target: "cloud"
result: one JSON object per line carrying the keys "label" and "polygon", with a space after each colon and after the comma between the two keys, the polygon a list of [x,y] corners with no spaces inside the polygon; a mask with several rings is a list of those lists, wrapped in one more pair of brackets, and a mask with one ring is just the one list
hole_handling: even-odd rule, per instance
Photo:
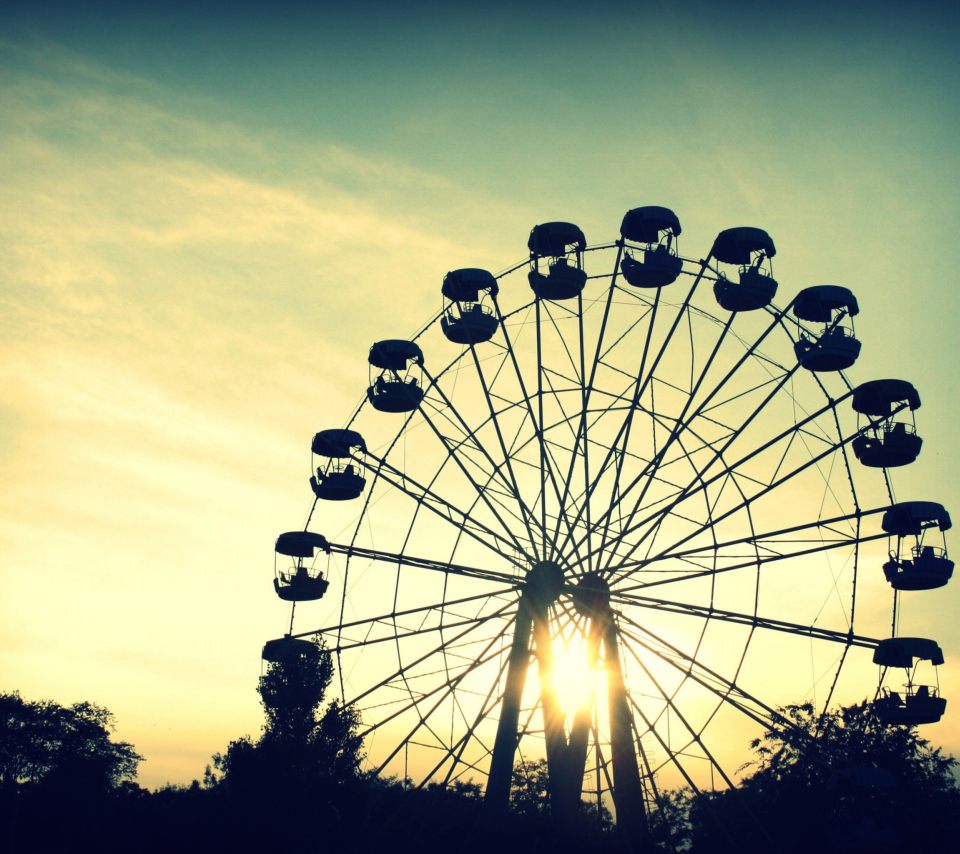
{"label": "cloud", "polygon": [[[367,347],[378,338],[408,334],[439,307],[438,284],[450,261],[464,252],[464,234],[435,215],[459,192],[447,180],[387,161],[375,161],[333,146],[196,116],[203,109],[155,86],[51,50],[12,56],[8,44],[0,138],[0,274],[3,446],[3,591],[0,621],[19,628],[3,640],[5,687],[20,687],[29,697],[80,691],[137,721],[151,704],[164,708],[175,728],[189,728],[190,706],[221,706],[223,681],[195,678],[212,667],[232,674],[228,692],[250,731],[258,729],[254,684],[258,644],[277,632],[278,603],[270,598],[271,544],[278,531],[299,526],[308,504],[309,439],[315,429],[343,424],[365,390]],[[236,731],[223,731],[193,759],[197,768]],[[147,783],[183,775],[182,761],[171,771],[158,760]],[[150,755],[152,735],[124,728],[122,735]],[[160,695],[172,679],[184,704],[172,708]]]}

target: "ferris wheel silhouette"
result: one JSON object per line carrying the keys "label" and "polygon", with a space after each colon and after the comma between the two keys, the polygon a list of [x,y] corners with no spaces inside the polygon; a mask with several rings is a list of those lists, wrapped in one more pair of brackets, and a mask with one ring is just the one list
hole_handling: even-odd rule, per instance
{"label": "ferris wheel silhouette", "polygon": [[[729,727],[783,723],[775,707],[819,691],[824,710],[844,683],[866,691],[865,665],[880,665],[873,708],[887,722],[915,725],[939,720],[947,705],[935,684],[917,684],[917,662],[943,663],[935,641],[895,636],[901,592],[940,588],[953,572],[942,537],[950,515],[934,501],[895,502],[888,470],[915,462],[923,445],[913,418],[921,399],[909,381],[885,379],[852,384],[843,371],[860,366],[861,346],[852,326],[860,308],[852,291],[832,284],[806,287],[778,308],[774,240],[760,228],[722,230],[703,260],[679,254],[680,220],[669,208],[650,206],[628,211],[615,241],[590,246],[578,226],[560,221],[535,226],[526,257],[497,275],[475,268],[455,269],[441,283],[442,308],[414,338],[373,343],[366,396],[343,428],[321,430],[312,442],[314,504],[305,530],[279,536],[274,589],[286,601],[335,600],[329,623],[306,632],[290,633],[263,648],[268,662],[299,655],[311,635],[322,635],[336,660],[342,700],[361,711],[369,759],[377,772],[401,774],[415,785],[479,778],[490,814],[506,811],[515,761],[547,760],[554,812],[574,816],[582,800],[613,803],[622,830],[636,842],[647,838],[661,802],[662,778],[676,779],[696,789],[731,786]],[[886,583],[894,589],[893,637],[876,639],[856,633],[855,622]],[[892,684],[894,670],[907,669],[905,691]]]}

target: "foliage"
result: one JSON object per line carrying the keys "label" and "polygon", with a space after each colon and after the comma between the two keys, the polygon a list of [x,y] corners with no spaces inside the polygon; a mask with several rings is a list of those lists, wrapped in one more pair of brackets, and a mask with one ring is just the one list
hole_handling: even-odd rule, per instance
{"label": "foliage", "polygon": [[[147,791],[131,780],[140,758],[129,744],[111,740],[112,715],[92,702],[65,708],[49,702],[25,703],[18,694],[0,695],[2,766],[0,837],[15,841],[18,852],[109,852],[133,849],[148,854],[173,851],[189,854],[225,849],[279,848],[291,854],[349,847],[354,853],[447,851],[453,844],[465,854],[528,852],[542,849],[599,853],[621,851],[609,812],[583,801],[579,831],[567,822],[561,834],[550,813],[546,761],[519,763],[514,767],[509,815],[491,823],[479,784],[463,779],[420,786],[359,771],[362,746],[356,714],[324,699],[332,676],[328,653],[317,643],[314,654],[292,663],[269,666],[258,686],[266,719],[259,739],[237,738],[206,770],[202,782]],[[909,728],[885,726],[864,702],[819,717],[809,704],[781,708],[778,722],[752,743],[753,759],[741,769],[745,779],[733,790],[698,795],[687,788],[666,793],[650,827],[656,849],[702,853],[771,850],[789,854],[847,846],[847,850],[893,850],[946,850],[947,834],[960,824],[960,790],[953,776],[955,762]]]}
{"label": "foliage", "polygon": [[[316,641],[312,652],[288,661],[269,664],[257,687],[266,716],[262,732],[256,742],[247,735],[229,743],[226,753],[213,755],[214,770],[207,769],[205,787],[222,791],[231,822],[241,829],[247,844],[280,845],[290,850],[310,850],[321,833],[327,839],[340,833],[344,814],[354,809],[360,784],[359,767],[363,757],[358,714],[335,700],[323,706],[333,674],[332,662],[320,639]],[[266,811],[274,820],[266,826],[260,816]]]}
{"label": "foliage", "polygon": [[[537,835],[546,838],[557,828],[551,814],[548,764],[544,758],[533,762],[518,761],[514,766],[511,784],[510,803],[510,815],[514,831]],[[575,847],[579,850],[613,843],[614,824],[612,816],[605,804],[596,805],[581,800],[578,821],[566,827],[566,832],[580,835],[575,842]],[[568,839],[561,841],[566,845],[571,844]]]}
{"label": "foliage", "polygon": [[673,831],[673,844],[699,852],[736,850],[742,847],[774,847],[783,852],[804,851],[842,844],[878,845],[910,840],[911,846],[937,846],[960,819],[960,791],[951,770],[958,763],[918,735],[913,728],[884,725],[866,701],[818,716],[810,703],[779,708],[779,722],[751,744],[755,758],[741,769],[752,771],[736,789],[695,797],[689,789],[671,793],[666,809]]}
{"label": "foliage", "polygon": [[322,709],[324,698],[333,676],[332,661],[321,640],[317,640],[312,654],[299,656],[294,660],[269,664],[257,688],[265,714],[265,722],[261,736],[256,743],[246,736],[231,742],[225,754],[213,756],[214,766],[223,777],[218,778],[208,770],[208,783],[214,784],[219,781],[235,788],[259,788],[267,780],[272,790],[292,791],[299,788],[342,784],[356,776],[363,757],[358,714],[352,709],[343,708],[336,699]]}
{"label": "foliage", "polygon": [[48,700],[28,702],[23,700],[18,692],[0,694],[0,781],[4,784],[38,785],[81,788],[87,791],[103,792],[136,775],[137,767],[142,758],[129,743],[112,741],[113,716],[107,709],[94,703],[84,702],[65,707]]}

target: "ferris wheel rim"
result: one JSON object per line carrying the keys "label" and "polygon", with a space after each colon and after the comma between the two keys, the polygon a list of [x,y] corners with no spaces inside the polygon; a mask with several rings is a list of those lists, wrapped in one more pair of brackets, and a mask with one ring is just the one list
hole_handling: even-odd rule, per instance
{"label": "ferris wheel rim", "polygon": [[[633,418],[635,411],[639,411],[642,418],[650,417],[651,421],[656,419],[656,410],[651,409],[649,412],[642,407],[627,406],[624,392],[616,394],[594,387],[594,378],[601,359],[602,331],[596,347],[596,353],[590,366],[590,378],[588,382],[583,338],[584,298],[582,293],[577,296],[577,311],[569,313],[577,318],[580,338],[579,353],[580,366],[564,343],[564,347],[573,375],[580,385],[579,391],[575,386],[561,390],[550,388],[548,392],[544,391],[541,363],[543,360],[540,354],[541,313],[546,315],[546,318],[563,341],[560,328],[557,326],[557,320],[552,316],[550,301],[538,297],[507,314],[502,314],[496,296],[493,297],[493,304],[500,322],[500,328],[506,341],[506,346],[501,348],[512,357],[514,348],[504,321],[532,308],[537,314],[535,323],[538,337],[537,380],[538,388],[535,394],[527,394],[525,390],[523,403],[516,401],[498,412],[491,403],[490,395],[485,392],[486,402],[489,404],[489,418],[475,427],[473,433],[477,433],[484,427],[492,424],[500,434],[498,415],[502,418],[510,410],[526,406],[533,427],[533,435],[529,435],[516,450],[512,444],[509,448],[501,435],[502,461],[498,463],[488,454],[485,457],[490,461],[489,479],[485,483],[474,484],[476,494],[466,510],[460,510],[460,519],[468,519],[480,502],[485,502],[493,515],[498,520],[505,536],[488,531],[495,540],[497,546],[489,542],[482,544],[508,564],[511,564],[522,571],[525,561],[527,566],[541,557],[536,545],[537,538],[535,528],[539,527],[543,540],[541,544],[542,558],[547,559],[547,501],[542,496],[547,478],[554,478],[563,468],[547,463],[548,452],[546,451],[548,443],[545,438],[552,430],[558,429],[562,425],[571,426],[578,418],[581,426],[575,431],[569,465],[571,471],[577,462],[577,451],[580,446],[580,432],[583,431],[583,445],[586,448],[591,441],[612,452],[620,436],[609,445],[604,445],[595,439],[588,439],[589,428],[599,422],[599,415],[593,425],[587,424],[592,413],[609,413],[617,410],[617,407],[603,407],[597,403],[596,409],[589,406],[589,397],[597,391],[598,394],[624,401],[624,410]],[[618,533],[608,540],[605,527],[599,546],[592,549],[588,546],[595,527],[601,523],[596,520],[593,529],[588,521],[585,533],[581,536],[579,544],[583,544],[585,540],[588,548],[587,560],[594,554],[598,555],[598,566],[595,570],[590,560],[584,569],[585,558],[570,564],[568,547],[577,548],[577,543],[571,542],[582,513],[589,512],[591,492],[600,486],[604,465],[600,466],[601,472],[591,481],[590,476],[587,475],[582,492],[571,498],[574,507],[580,506],[577,515],[572,520],[563,517],[563,510],[566,507],[567,492],[570,489],[571,475],[558,478],[563,487],[562,493],[555,482],[552,489],[556,492],[560,507],[556,515],[556,531],[548,559],[567,563],[568,569],[576,570],[579,567],[581,571],[569,574],[570,584],[564,590],[563,596],[566,600],[572,601],[573,582],[594,572],[608,572],[611,584],[621,586],[613,595],[620,604],[656,610],[659,607],[677,606],[679,608],[687,607],[686,616],[704,620],[702,631],[690,662],[690,671],[671,696],[668,697],[669,692],[663,694],[664,703],[660,715],[666,714],[672,708],[673,699],[691,674],[693,666],[699,663],[696,660],[710,619],[740,620],[744,625],[749,625],[749,637],[743,645],[740,661],[734,672],[738,674],[751,644],[754,632],[768,630],[800,634],[814,632],[813,627],[758,616],[759,593],[755,597],[753,615],[710,607],[710,614],[702,612],[696,613],[689,603],[661,599],[641,595],[647,587],[677,584],[692,580],[694,575],[650,581],[631,585],[628,584],[633,576],[649,565],[677,558],[676,550],[697,536],[697,532],[665,547],[655,554],[634,562],[634,568],[626,574],[621,571],[625,563],[647,535],[638,539],[624,558],[621,558],[616,566],[612,566],[616,550],[611,551],[608,547],[610,543],[619,544],[646,522],[651,522],[651,530],[657,526],[654,521],[660,513],[661,523],[670,513],[670,509],[665,510],[652,509],[647,518],[631,528],[634,516],[645,494],[645,491],[638,498],[629,517],[626,527],[621,527]],[[359,549],[354,548],[364,518],[378,483],[385,483],[396,487],[397,483],[389,479],[398,477],[404,482],[414,479],[387,461],[400,439],[408,431],[414,416],[421,413],[424,423],[434,430],[443,445],[445,439],[430,421],[426,413],[419,410],[405,415],[399,430],[380,457],[375,450],[369,454],[374,463],[367,466],[367,470],[375,476],[364,499],[364,505],[347,549],[355,549],[354,554],[347,551],[344,569],[340,618],[335,626],[318,630],[321,634],[337,631],[336,645],[331,649],[335,651],[340,661],[341,652],[362,647],[365,644],[355,643],[352,646],[341,646],[340,630],[353,627],[365,621],[355,623],[344,622],[344,606],[348,596],[348,580],[351,562],[355,556],[359,560],[365,558]],[[691,289],[687,296],[679,305],[661,299],[661,289],[658,288],[650,301],[650,310],[654,313],[649,323],[649,332],[644,350],[644,365],[646,361],[646,347],[650,344],[654,321],[659,307],[666,311],[675,311],[674,326],[663,342],[660,352],[647,373],[645,382],[653,380],[656,368],[673,335],[675,327],[681,322],[684,313],[695,313],[714,324],[720,325],[724,330],[714,349],[714,354],[718,352],[728,330],[732,328],[734,320],[738,317],[737,311],[729,315],[725,322],[689,302],[701,279],[704,278],[707,270],[715,272],[706,261],[695,262],[701,267]],[[510,470],[511,462],[519,459],[521,453],[533,444],[538,444],[541,452],[541,484],[540,514],[542,515],[538,526],[535,519],[537,502],[528,507],[523,504],[518,486],[517,477]],[[756,560],[746,560],[741,565],[701,570],[698,575],[705,576],[709,574],[714,581],[719,573],[728,573],[740,569],[756,568],[759,590],[759,578],[761,570],[768,563],[795,558],[798,555],[793,553],[778,557],[760,558],[758,540],[771,539],[792,529],[787,528],[770,531],[768,529],[759,534],[749,513],[750,505],[758,496],[754,495],[747,499],[745,495],[743,505],[735,506],[727,512],[728,516],[746,508],[751,535],[743,540],[751,542],[757,550]],[[880,512],[884,508],[861,511],[855,485],[850,473],[850,465],[845,446],[853,439],[855,434],[845,438],[837,420],[837,438],[839,443],[829,446],[822,452],[821,458],[825,459],[830,454],[837,455],[840,452],[849,477],[854,512],[828,520],[831,523],[856,519],[858,534],[852,540],[841,545],[812,549],[811,552],[825,551],[828,548],[849,546],[852,543],[857,553],[861,542],[867,542],[878,537],[862,538],[859,536],[859,518]],[[424,408],[430,406],[429,392],[436,391],[440,393],[442,401],[445,403],[449,411],[462,421],[454,405],[448,400],[440,383],[456,365],[458,371],[462,362],[472,359],[476,372],[483,382],[482,359],[473,343],[464,346],[460,353],[434,376],[425,370],[425,376],[431,381],[426,391],[428,396],[424,398]],[[414,494],[410,496],[416,503],[402,547],[398,555],[395,588],[399,591],[400,577],[405,563],[402,560],[422,509],[426,505],[426,497],[448,464],[457,464],[459,461],[455,453],[448,448],[448,454],[433,474],[428,484],[417,486],[424,490],[418,499]],[[493,480],[500,477],[500,484],[509,490],[511,481],[518,506],[518,513],[514,514],[505,522],[484,495]],[[463,636],[496,617],[506,615],[503,627],[494,638],[502,640],[515,619],[515,613],[509,612],[510,603],[504,605],[495,615],[485,615],[472,621],[465,620],[457,624],[441,626],[433,631],[439,631],[442,636],[448,630],[464,627]],[[853,645],[868,648],[877,642],[864,636],[854,635],[852,626],[852,606],[851,606],[851,625],[848,634],[817,629],[819,640],[834,642],[844,646],[834,685],[847,652]],[[543,413],[544,394],[551,394],[558,399],[561,395],[574,397],[579,392],[582,403],[580,410],[567,415],[562,406],[560,406],[562,417],[556,418],[553,422],[546,422]],[[522,578],[511,578],[505,575],[500,580],[491,575],[475,579],[487,583],[501,583],[506,587],[498,593],[479,593],[469,599],[504,596],[508,598],[513,597],[511,601],[516,604],[524,580]],[[751,356],[753,348],[756,348],[774,329],[781,328],[791,342],[794,336],[784,323],[792,302],[782,309],[770,305],[764,309],[772,318],[766,332],[744,354],[744,360]],[[683,440],[679,437],[697,416],[697,414],[709,401],[701,401],[697,412],[694,412],[685,425],[686,407],[680,416],[674,419],[674,425],[668,444],[660,454],[661,461],[665,458],[667,449],[673,442],[677,442],[683,452],[683,458],[690,459],[690,454],[683,447]],[[698,743],[699,739],[718,711],[729,704],[751,717],[752,715],[738,705],[739,700],[731,699],[732,692],[736,689],[736,674],[725,695],[721,697],[715,709],[698,732],[695,727],[689,731],[692,739],[690,743]],[[653,655],[660,655],[634,633],[648,630],[634,623],[627,614],[623,616],[623,621],[632,627],[622,632],[623,646],[629,652],[636,655],[634,647],[638,645]],[[732,464],[723,458],[723,450],[738,439],[734,433],[727,446],[713,458],[713,461],[706,468],[695,468],[696,480],[704,481],[703,475],[717,459],[719,462],[718,473],[713,476],[713,481],[729,475],[751,455]],[[841,372],[840,375],[848,390],[839,400],[831,399],[819,376],[812,374],[828,403],[815,414],[808,417],[807,421],[829,412],[837,418],[837,406],[852,393],[852,386]],[[439,684],[438,691],[450,686],[452,681],[462,681],[474,668],[465,671],[454,679],[451,679],[446,657],[448,647],[461,636],[455,636],[452,641],[445,641],[424,656],[426,659],[434,655],[443,654],[445,673],[447,674],[447,681]],[[595,282],[597,279],[611,279],[607,287],[606,311],[608,311],[616,293],[629,294],[636,298],[636,295],[617,284],[617,271],[620,263],[615,264],[613,273],[590,277]],[[516,553],[525,557],[510,556],[509,544],[500,541],[510,538],[512,524],[519,522],[527,532],[526,542],[533,554],[525,553],[521,545],[525,538],[521,537],[511,544],[516,548]],[[775,365],[785,373],[779,386],[776,386],[763,404],[771,400],[786,386],[789,380],[797,373],[799,365],[794,365],[791,369],[783,365]],[[396,611],[388,615],[372,618],[373,620],[383,620],[386,617],[392,617],[396,633],[397,655],[400,658],[399,644],[413,634],[401,634],[401,627],[397,626],[396,619],[410,612]],[[423,786],[446,761],[453,760],[445,778],[448,782],[458,765],[458,759],[454,757],[454,749],[448,751],[435,770],[424,778]],[[477,718],[477,724],[482,717],[490,716],[502,697],[494,697],[489,708],[485,705],[495,692],[497,681],[495,680]],[[625,241],[587,247],[586,251],[616,248],[618,261],[625,247],[634,248]],[[679,758],[669,748],[665,748],[668,758],[663,760],[662,767],[672,762],[687,777]],[[441,318],[445,312],[441,312],[430,321],[411,340],[420,340]],[[446,602],[446,584],[450,576],[458,574],[452,571],[444,575],[443,607],[464,602],[464,598]],[[707,517],[699,533],[709,527],[712,532],[718,520],[713,518],[712,511],[707,507]],[[753,717],[757,721],[769,724],[771,717],[777,713],[771,707],[762,706],[767,717]],[[558,537],[562,517],[568,529],[568,538],[558,546]],[[366,401],[362,401],[348,422],[347,427],[352,427],[362,413]],[[524,266],[526,261],[507,269],[496,277],[497,281]],[[690,500],[696,492],[682,492],[673,506]],[[483,774],[482,761],[465,763],[470,770]],[[417,706],[417,690],[407,685],[408,695],[413,706]],[[373,687],[349,702],[355,703],[384,685],[385,683]],[[413,732],[415,733],[438,707],[434,706],[422,718]],[[377,770],[382,771],[396,755],[396,749],[379,766]],[[453,557],[460,546],[459,536],[453,545],[449,567],[453,567]],[[647,723],[647,731],[657,736],[655,717],[652,723],[643,718]],[[732,787],[721,765],[711,758],[710,761]],[[698,383],[704,381],[712,359],[712,355],[700,375]],[[818,527],[825,524],[821,519],[804,525],[805,528]],[[341,694],[345,702],[347,698],[343,683],[342,666],[337,668],[341,672]],[[601,570],[599,559],[606,552],[610,558]],[[464,738],[469,739],[476,730],[476,724],[465,732]],[[655,474],[661,466],[653,458],[648,463],[652,466]],[[601,518],[609,528],[610,507]],[[784,436],[800,430],[797,424],[782,433]],[[462,755],[467,742],[457,743],[456,750]],[[716,543],[716,536],[713,545],[714,552],[729,543]],[[539,404],[539,419],[534,416],[534,401]],[[709,551],[710,546],[694,548],[692,552]],[[371,733],[384,725],[384,722],[377,723],[369,730]],[[477,658],[477,665],[483,660],[483,663],[489,663],[494,658]],[[771,484],[769,488],[771,490],[785,482],[785,479]],[[692,405],[696,391],[690,393],[687,405]],[[654,480],[653,475],[647,478],[644,491]],[[480,567],[472,568],[460,565],[460,569],[481,571]],[[522,381],[519,367],[516,367],[515,358],[513,358],[517,376]],[[614,483],[617,485],[616,491],[619,491],[619,474],[618,470]],[[473,479],[465,470],[464,466],[460,465],[468,479],[473,483]],[[661,640],[654,635],[647,642],[660,642]],[[591,307],[597,305],[601,298],[592,299]],[[636,476],[636,483],[644,477],[645,471]],[[376,643],[386,643],[390,638],[379,638]],[[818,463],[817,459],[812,459],[806,466],[812,466]],[[584,465],[587,465],[588,452],[584,450]],[[524,725],[523,732],[529,732],[530,722]],[[733,335],[741,344],[746,342],[736,334]],[[642,366],[636,381],[639,382],[643,374]],[[501,679],[505,665],[501,666],[498,678]],[[569,626],[558,617],[558,625]],[[296,635],[300,637],[315,633],[313,631]],[[530,711],[531,719],[537,708],[535,705]],[[638,706],[635,711],[643,717],[644,714]],[[694,436],[706,446],[707,440]],[[622,454],[619,463],[621,467],[626,453]],[[594,739],[600,738],[595,726]],[[706,489],[708,488],[704,482],[704,500],[706,500]],[[406,675],[401,672],[401,678],[406,683]],[[449,524],[457,524],[452,518],[448,519]],[[854,560],[854,576],[856,575],[856,559]],[[636,661],[641,667],[644,665],[639,659]],[[791,472],[790,477],[797,475],[798,472]],[[738,369],[735,367],[730,372],[731,375]],[[481,524],[477,519],[473,520],[474,524]],[[503,658],[503,650],[501,649],[499,655]],[[650,771],[651,776],[657,769]],[[612,791],[612,782],[608,788]],[[638,324],[644,319],[637,319]],[[683,271],[685,274],[690,274],[687,270]],[[797,328],[801,328],[797,320]],[[610,349],[616,346],[616,341]],[[403,666],[398,669],[403,672]],[[465,528],[461,527],[461,534]],[[685,748],[680,749],[680,754]],[[506,355],[504,356],[504,362],[506,361]]]}

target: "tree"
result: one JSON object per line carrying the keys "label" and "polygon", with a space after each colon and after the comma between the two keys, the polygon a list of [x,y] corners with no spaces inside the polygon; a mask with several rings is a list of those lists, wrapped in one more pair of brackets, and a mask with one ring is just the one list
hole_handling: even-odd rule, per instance
{"label": "tree", "polygon": [[751,772],[736,789],[696,797],[688,789],[672,793],[668,806],[676,843],[690,847],[693,852],[734,850],[734,846],[775,847],[782,852],[805,851],[843,843],[865,846],[902,840],[915,849],[939,844],[960,819],[960,789],[951,771],[958,763],[908,727],[884,725],[867,701],[818,715],[810,703],[779,708],[779,722],[750,744],[755,756],[739,770]]}
{"label": "tree", "polygon": [[287,661],[270,663],[257,688],[266,715],[261,737],[255,742],[244,736],[229,745],[226,754],[213,756],[215,768],[221,772],[223,782],[231,786],[248,782],[239,778],[268,775],[273,786],[277,784],[277,774],[299,785],[310,785],[322,782],[330,784],[342,783],[356,775],[363,757],[358,714],[354,709],[344,709],[336,699],[323,708],[323,702],[333,676],[333,664],[321,640],[317,639],[312,652]]}
{"label": "tree", "polygon": [[142,758],[129,743],[112,740],[113,716],[106,708],[86,701],[66,707],[49,700],[27,702],[16,692],[0,694],[0,839],[8,850],[41,851],[64,850],[68,845],[73,851],[86,850],[85,842],[95,838],[101,849],[111,824],[104,819],[113,801],[137,786],[131,782]]}
{"label": "tree", "polygon": [[105,792],[134,777],[141,757],[129,743],[112,741],[111,734],[114,728],[112,712],[94,703],[84,702],[65,707],[48,700],[27,702],[16,692],[0,694],[0,781],[5,785],[37,785],[81,788],[87,791]]}
{"label": "tree", "polygon": [[510,807],[511,830],[533,838],[552,839],[551,846],[582,851],[606,845],[614,845],[613,831],[614,827],[612,815],[602,802],[599,806],[580,800],[580,815],[566,827],[566,835],[554,836],[558,829],[551,812],[548,764],[545,758],[529,762],[517,761],[514,766],[511,784]]}
{"label": "tree", "polygon": [[[275,845],[282,844],[292,850],[307,850],[316,843],[317,834],[338,833],[351,791],[359,784],[359,767],[363,757],[358,713],[334,700],[324,706],[324,700],[333,675],[333,664],[321,640],[315,641],[313,650],[286,661],[270,663],[257,688],[266,717],[261,735],[255,742],[248,735],[230,743],[225,753],[213,756],[214,770],[205,777],[206,786],[220,789],[227,795],[238,826],[246,827],[247,842]],[[252,818],[266,815],[266,821]]]}

